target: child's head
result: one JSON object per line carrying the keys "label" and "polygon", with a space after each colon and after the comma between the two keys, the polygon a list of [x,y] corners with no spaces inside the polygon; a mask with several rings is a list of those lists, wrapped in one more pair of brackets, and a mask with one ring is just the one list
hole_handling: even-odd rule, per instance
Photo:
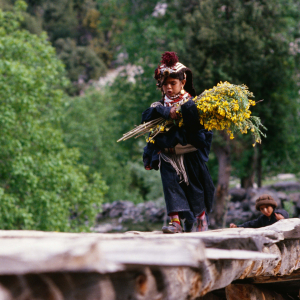
{"label": "child's head", "polygon": [[256,201],[256,209],[265,215],[265,216],[270,217],[273,212],[274,208],[278,207],[277,206],[277,204],[273,197],[267,194],[262,194]]}
{"label": "child's head", "polygon": [[163,90],[163,86],[168,78],[178,79],[180,82],[184,81],[184,89],[192,96],[197,96],[193,84],[193,76],[191,70],[178,61],[179,60],[175,52],[165,52],[162,56],[161,64],[156,68],[154,77],[157,81],[157,86]]}
{"label": "child's head", "polygon": [[162,85],[162,87],[164,94],[165,94],[172,97],[180,93],[184,88],[186,80],[184,79],[180,80],[179,78],[174,78],[171,73],[164,81]]}

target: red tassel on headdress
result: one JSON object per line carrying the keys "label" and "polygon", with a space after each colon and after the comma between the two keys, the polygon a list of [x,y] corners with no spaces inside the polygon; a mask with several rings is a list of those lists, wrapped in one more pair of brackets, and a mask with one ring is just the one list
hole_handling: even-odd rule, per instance
{"label": "red tassel on headdress", "polygon": [[159,80],[160,76],[160,66],[158,65],[159,66],[155,69],[155,73],[154,78],[157,80]]}
{"label": "red tassel on headdress", "polygon": [[170,52],[166,51],[162,56],[162,58],[161,63],[166,65],[167,67],[171,67],[175,65],[175,64],[180,61],[179,60],[176,53],[174,52]]}

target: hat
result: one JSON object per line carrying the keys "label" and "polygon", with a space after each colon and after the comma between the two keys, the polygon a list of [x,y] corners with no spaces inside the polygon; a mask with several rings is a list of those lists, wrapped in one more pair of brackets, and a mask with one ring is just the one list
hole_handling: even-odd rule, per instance
{"label": "hat", "polygon": [[167,77],[171,74],[178,74],[183,73],[184,76],[183,76],[186,81],[184,88],[191,96],[196,96],[196,93],[193,84],[193,78],[192,71],[184,65],[180,63],[177,55],[175,52],[170,52],[166,51],[162,56],[161,64],[156,68],[154,77],[157,81],[157,85],[160,89]]}
{"label": "hat", "polygon": [[273,197],[267,194],[264,194],[260,196],[256,201],[256,208],[259,212],[260,209],[258,208],[262,205],[270,205],[274,207],[275,208],[277,207],[277,203],[276,202],[273,198]]}

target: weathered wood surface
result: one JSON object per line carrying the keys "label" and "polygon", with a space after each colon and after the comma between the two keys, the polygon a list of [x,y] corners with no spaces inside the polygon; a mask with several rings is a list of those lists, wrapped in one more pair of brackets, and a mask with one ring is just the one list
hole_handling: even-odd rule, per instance
{"label": "weathered wood surface", "polygon": [[250,279],[260,284],[272,280],[299,280],[300,260],[300,219],[295,219],[282,220],[271,226],[258,229],[245,229],[241,228],[217,230],[198,233],[167,235],[156,232],[130,232],[123,234],[63,233],[27,231],[0,231],[0,300],[25,299],[103,299],[107,300],[124,299],[195,299],[210,292],[227,286],[236,280]]}
{"label": "weathered wood surface", "polygon": [[253,285],[245,284],[231,284],[225,288],[226,292],[226,296],[227,300],[262,300],[262,299],[267,300],[286,300],[281,295],[273,291],[267,290],[266,289],[257,287]]}

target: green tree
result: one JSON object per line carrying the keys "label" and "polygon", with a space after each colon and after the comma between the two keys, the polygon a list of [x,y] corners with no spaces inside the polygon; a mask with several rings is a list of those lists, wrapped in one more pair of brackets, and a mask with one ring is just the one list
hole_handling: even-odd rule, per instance
{"label": "green tree", "polygon": [[75,41],[69,38],[64,39],[60,38],[55,41],[54,45],[56,48],[58,56],[64,63],[67,71],[68,71],[68,77],[72,82],[76,82],[80,79],[85,82],[92,78],[98,79],[98,78],[106,73],[106,67],[103,62],[90,47],[81,46],[77,46]]}
{"label": "green tree", "polygon": [[66,97],[61,88],[67,84],[64,74],[63,66],[56,56],[54,48],[50,45],[45,34],[40,36],[34,35],[25,30],[20,29],[21,12],[27,7],[23,1],[17,1],[14,11],[6,12],[0,11],[0,119],[1,126],[0,147],[0,196],[1,200],[0,213],[0,228],[5,229],[30,229],[68,231],[88,230],[94,222],[97,209],[102,201],[106,186],[98,173],[89,174],[88,167],[76,164],[80,156],[76,149],[69,149],[64,145],[60,123],[64,104]]}
{"label": "green tree", "polygon": [[[98,79],[100,75],[105,74],[113,58],[111,43],[106,37],[104,29],[99,27],[100,21],[100,14],[97,4],[95,0],[26,0],[28,6],[26,12],[21,13],[23,16],[22,27],[32,33],[40,35],[43,31],[47,32],[49,39],[58,52],[59,57],[65,65],[67,71],[67,75],[73,84],[73,88],[68,88],[68,94],[78,94],[83,87],[88,81]],[[11,11],[15,0],[2,0],[0,3],[0,8]]]}

